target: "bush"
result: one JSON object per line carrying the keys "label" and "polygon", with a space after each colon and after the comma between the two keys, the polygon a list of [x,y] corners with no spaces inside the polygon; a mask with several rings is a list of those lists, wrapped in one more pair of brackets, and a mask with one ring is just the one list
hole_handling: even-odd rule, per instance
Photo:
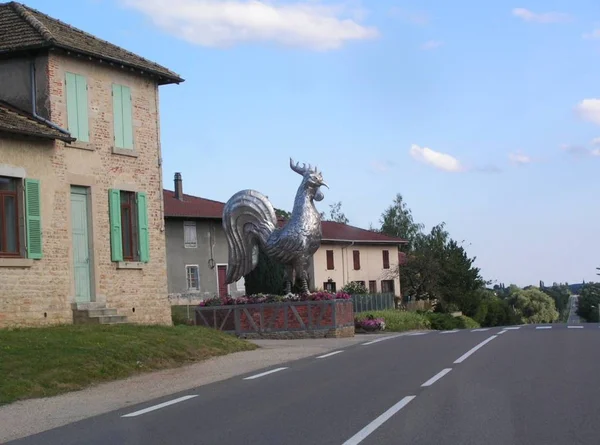
{"label": "bush", "polygon": [[350,282],[344,286],[341,290],[341,291],[351,295],[358,295],[367,294],[369,293],[367,288],[361,284],[357,282]]}
{"label": "bush", "polygon": [[426,316],[431,324],[431,328],[437,330],[469,329],[480,327],[479,323],[469,317],[462,315],[454,318],[451,314],[434,313],[427,313]]}
{"label": "bush", "polygon": [[413,330],[421,330],[430,329],[431,325],[429,321],[425,316],[412,312],[407,312],[395,310],[386,310],[382,311],[373,311],[356,314],[355,319],[359,322],[372,316],[374,319],[381,318],[385,321],[385,328],[387,331],[398,332]]}

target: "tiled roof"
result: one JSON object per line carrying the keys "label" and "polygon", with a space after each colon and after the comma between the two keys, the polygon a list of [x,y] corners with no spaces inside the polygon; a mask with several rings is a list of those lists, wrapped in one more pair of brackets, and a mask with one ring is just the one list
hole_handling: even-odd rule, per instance
{"label": "tiled roof", "polygon": [[180,76],[164,67],[123,49],[115,45],[105,41],[34,9],[17,2],[0,3],[0,54],[40,48],[59,48],[81,54],[96,57],[103,60],[126,66],[158,76],[160,84],[173,83],[179,83],[184,81]]}
{"label": "tiled roof", "polygon": [[[165,217],[180,217],[221,219],[225,203],[206,199],[185,194],[183,196],[184,201],[174,198],[174,191],[163,190]],[[344,224],[330,221],[322,221],[323,241],[346,241],[351,242],[401,244],[407,242],[402,239]],[[284,219],[278,219],[280,227],[286,223]]]}
{"label": "tiled roof", "polygon": [[62,140],[62,141],[71,142],[75,140],[73,137],[58,130],[30,114],[18,109],[3,101],[0,101],[0,133],[7,133],[24,135],[47,139]]}

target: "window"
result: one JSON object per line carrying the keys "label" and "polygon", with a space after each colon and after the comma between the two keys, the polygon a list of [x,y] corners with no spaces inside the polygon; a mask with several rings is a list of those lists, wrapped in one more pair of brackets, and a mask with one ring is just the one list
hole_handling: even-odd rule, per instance
{"label": "window", "polygon": [[394,280],[382,280],[381,283],[381,292],[384,293],[394,293]]}
{"label": "window", "polygon": [[84,142],[89,142],[88,109],[87,85],[85,77],[81,75],[67,72],[65,80],[66,86],[68,129],[72,136],[78,140]]}
{"label": "window", "polygon": [[334,254],[333,250],[328,250],[326,251],[327,265],[327,270],[333,270],[334,268]]}
{"label": "window", "polygon": [[337,292],[336,291],[336,283],[332,281],[328,281],[323,283],[323,287],[325,291],[333,293]]}
{"label": "window", "polygon": [[376,280],[370,280],[369,283],[369,293],[373,294],[377,293],[377,287]]}
{"label": "window", "polygon": [[360,270],[360,251],[358,250],[353,250],[353,262],[354,270]]}
{"label": "window", "polygon": [[184,224],[184,248],[197,248],[197,240],[196,221],[184,221],[183,226]]}
{"label": "window", "polygon": [[113,110],[113,117],[114,139],[115,147],[126,149],[133,149],[133,130],[132,107],[131,91],[129,87],[116,84],[112,84]]}
{"label": "window", "polygon": [[385,269],[389,269],[390,267],[389,254],[389,250],[383,250],[382,254],[383,256],[383,268]]}
{"label": "window", "polygon": [[198,265],[186,265],[187,288],[189,290],[200,290],[199,281],[199,269]]}
{"label": "window", "polygon": [[109,189],[109,207],[111,231],[111,253],[112,261],[132,261],[149,262],[149,234],[147,210],[147,193],[139,192],[124,191],[113,189]]}
{"label": "window", "polygon": [[[0,177],[0,257],[22,257],[25,251],[27,258],[36,259],[42,259],[41,211],[40,184],[38,180],[7,177]],[[22,233],[20,211],[22,207],[24,211],[24,233]],[[25,193],[23,197],[23,184]],[[26,245],[26,249],[21,248]]]}

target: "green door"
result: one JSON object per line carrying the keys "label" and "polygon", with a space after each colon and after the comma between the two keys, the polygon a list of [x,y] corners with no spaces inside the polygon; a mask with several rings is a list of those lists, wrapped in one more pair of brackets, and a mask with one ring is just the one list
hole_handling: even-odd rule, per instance
{"label": "green door", "polygon": [[75,301],[83,303],[91,301],[91,276],[89,227],[88,208],[88,199],[87,188],[71,186],[71,216],[74,272],[75,290]]}

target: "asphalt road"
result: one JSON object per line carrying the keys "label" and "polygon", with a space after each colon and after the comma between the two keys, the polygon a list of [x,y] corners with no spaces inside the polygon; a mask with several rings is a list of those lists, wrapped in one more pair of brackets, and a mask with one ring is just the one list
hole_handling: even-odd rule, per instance
{"label": "asphalt road", "polygon": [[578,301],[579,295],[572,295],[569,297],[569,301],[570,309],[567,323],[570,324],[580,324],[581,320],[579,316],[578,316],[576,312],[578,307]]}
{"label": "asphalt road", "polygon": [[600,348],[600,325],[583,323],[574,327],[554,325],[427,333],[423,335],[401,335],[373,343],[369,341],[321,356],[308,358],[234,378],[85,420],[9,443],[54,445],[89,444],[191,444],[332,445],[409,444],[563,445],[600,444],[600,361],[594,355]]}

